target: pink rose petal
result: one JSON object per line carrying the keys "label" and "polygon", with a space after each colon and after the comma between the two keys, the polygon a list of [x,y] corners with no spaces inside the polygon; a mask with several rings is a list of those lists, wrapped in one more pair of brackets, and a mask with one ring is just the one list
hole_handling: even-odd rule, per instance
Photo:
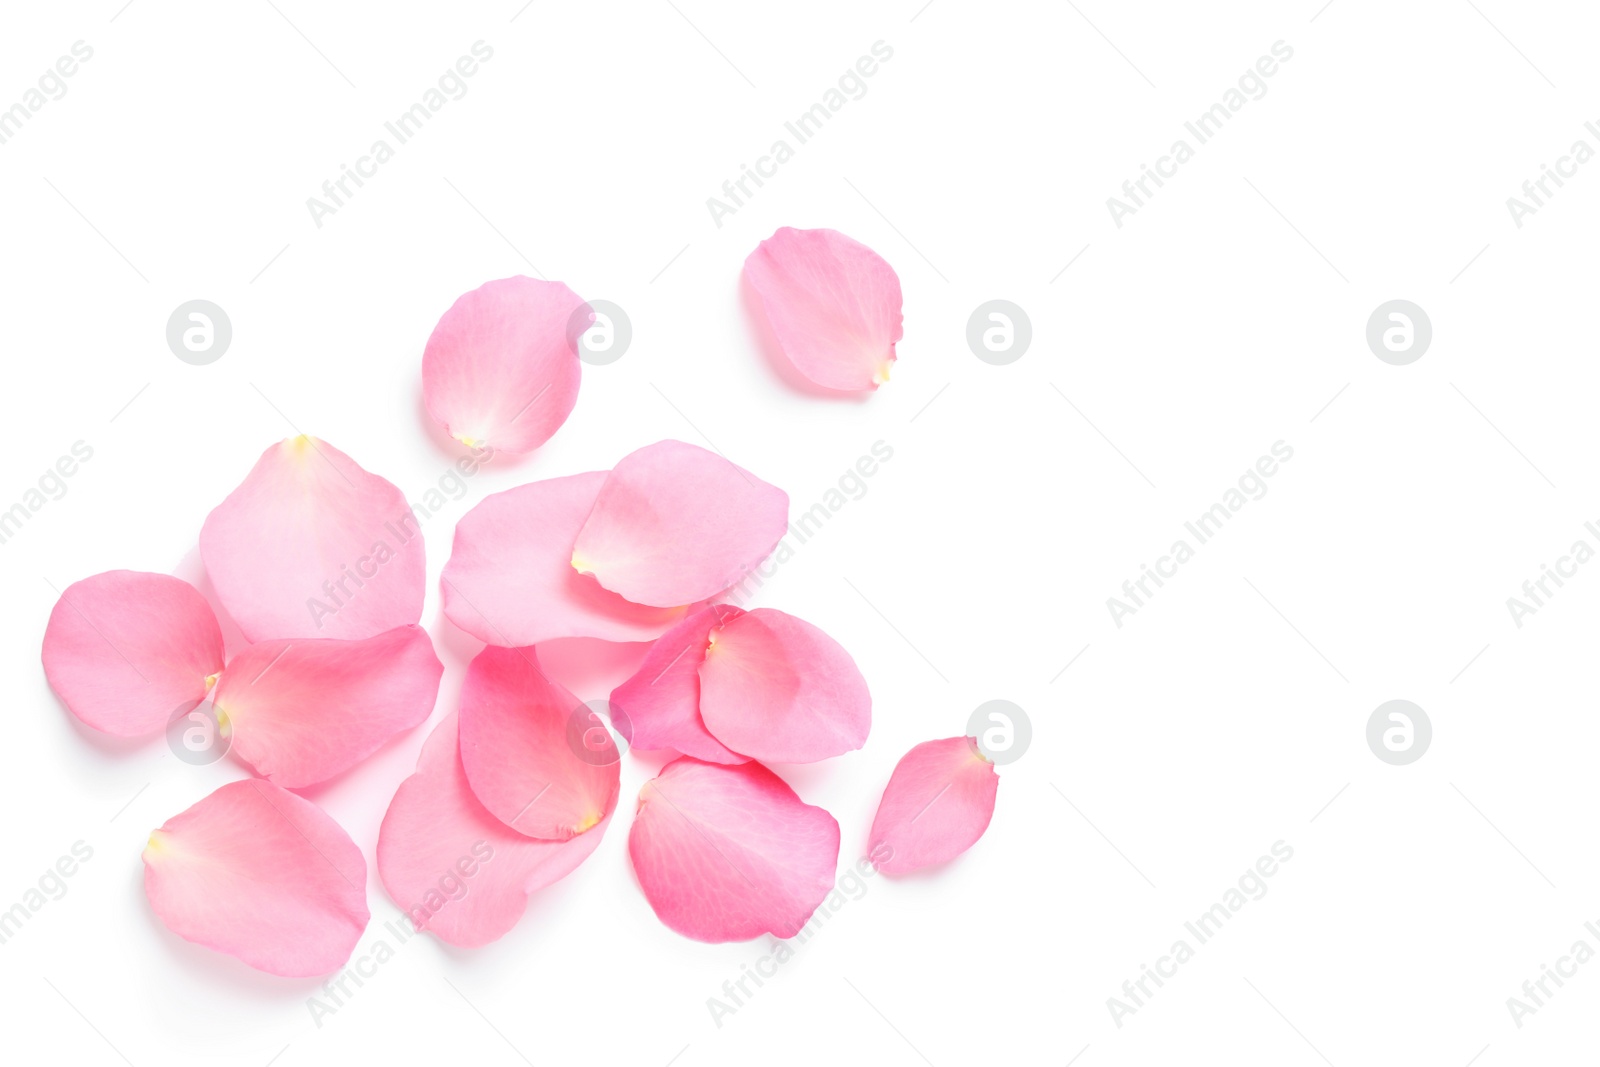
{"label": "pink rose petal", "polygon": [[220,722],[232,731],[232,752],[264,777],[287,788],[301,788],[328,779],[363,760],[392,736],[424,723],[434,707],[443,668],[425,631],[413,624],[358,641],[297,638],[256,643],[228,663],[212,699]]}
{"label": "pink rose petal", "polygon": [[568,335],[569,323],[584,302],[564,284],[518,276],[489,282],[459,298],[440,319],[426,345],[422,367],[424,400],[429,413],[454,437],[471,448],[523,454],[538,448],[563,424],[575,406],[581,379],[581,363]]}
{"label": "pink rose petal", "polygon": [[669,749],[709,762],[731,764],[747,762],[747,757],[729,750],[707,730],[699,712],[700,689],[699,668],[705,657],[713,628],[744,613],[732,605],[716,605],[694,613],[654,642],[638,671],[611,694],[610,704],[626,716],[632,730],[631,746],[644,750]]}
{"label": "pink rose petal", "polygon": [[707,600],[736,584],[773,551],[787,529],[788,495],[718,455],[696,446],[669,440],[644,447],[623,458],[607,478],[577,538],[571,562],[577,571],[594,575],[602,586],[636,603],[671,607]]}
{"label": "pink rose petal", "polygon": [[533,648],[511,649],[488,646],[469,664],[460,699],[460,742],[462,763],[475,795],[496,818],[529,837],[563,842],[596,826],[614,809],[620,786],[620,756],[613,743],[579,753],[582,730],[574,726],[581,718],[586,724],[588,709],[564,688],[548,680],[537,665]]}
{"label": "pink rose petal", "polygon": [[366,866],[360,850],[340,827],[318,806],[270,782],[250,778],[223,786],[152,833],[143,854],[146,893],[156,915],[178,936],[234,956],[263,971],[289,977],[319,976],[338,970],[348,959],[369,918],[365,895]]}
{"label": "pink rose petal", "polygon": [[473,507],[457,525],[452,553],[440,579],[444,612],[457,626],[488,644],[517,648],[563,637],[589,637],[622,642],[654,639],[683,616],[683,609],[641,606],[601,587],[592,577],[578,574],[571,565],[574,542],[608,475],[603,471],[540,481],[490,495]]}
{"label": "pink rose petal", "polygon": [[186,582],[169,575],[121,570],[102,573],[70,585],[55,605],[46,628],[41,657],[48,682],[74,716],[95,729],[121,737],[140,737],[160,733],[172,718],[199,705],[223,665],[223,641],[216,618],[202,595]]}
{"label": "pink rose petal", "polygon": [[790,763],[816,762],[863,746],[871,726],[871,700],[867,685],[849,654],[835,641],[813,625],[775,609],[759,608],[723,623],[711,633],[710,646],[699,669],[700,714],[707,730],[721,743],[758,761]]}
{"label": "pink rose petal", "polygon": [[565,842],[537,840],[515,832],[485,809],[471,790],[459,757],[457,715],[451,714],[436,727],[424,745],[415,774],[401,783],[383,820],[377,846],[377,867],[383,884],[392,899],[407,912],[418,930],[427,930],[450,944],[476,948],[502,937],[523,916],[530,895],[568,875],[595,850],[610,820],[609,815],[592,830]]}
{"label": "pink rose petal", "polygon": [[871,852],[879,871],[894,876],[952,860],[974,844],[986,830],[993,814],[999,778],[995,768],[981,753],[972,737],[957,737],[918,744],[897,763],[882,798],[870,832]]}
{"label": "pink rose petal", "polygon": [[757,763],[723,766],[684,757],[669,764],[642,789],[629,839],[629,854],[647,900],[663,923],[684,936],[707,942],[746,940],[768,933],[783,939],[797,934],[834,885],[840,836],[837,822],[823,809],[804,804],[781,779]]}
{"label": "pink rose petal", "polygon": [[761,243],[745,262],[745,272],[761,301],[776,338],[783,351],[805,377],[826,388],[845,391],[873,390],[889,378],[889,369],[896,357],[895,346],[902,336],[902,296],[899,280],[893,269],[871,249],[832,229],[797,230],[785,226]]}
{"label": "pink rose petal", "polygon": [[406,499],[393,484],[368,472],[328,443],[301,435],[267,448],[242,484],[208,515],[200,534],[200,552],[221,603],[250,641],[295,637],[360,639],[420,621],[425,586],[423,541]]}

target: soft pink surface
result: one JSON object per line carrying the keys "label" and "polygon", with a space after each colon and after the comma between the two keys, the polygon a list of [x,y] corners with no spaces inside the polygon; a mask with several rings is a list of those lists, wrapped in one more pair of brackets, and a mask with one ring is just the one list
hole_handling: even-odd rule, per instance
{"label": "soft pink surface", "polygon": [[876,865],[881,872],[895,876],[949,861],[964,852],[983,835],[993,815],[998,783],[996,768],[980,752],[972,737],[957,737],[918,744],[899,761],[886,788],[873,823],[869,841],[871,855],[889,854]]}
{"label": "soft pink surface", "polygon": [[611,694],[610,705],[625,714],[632,729],[631,746],[642,750],[669,749],[710,762],[732,764],[745,762],[748,758],[727,748],[707,731],[699,712],[700,689],[699,672],[713,628],[744,613],[732,605],[715,605],[689,616],[654,643],[638,671]]}

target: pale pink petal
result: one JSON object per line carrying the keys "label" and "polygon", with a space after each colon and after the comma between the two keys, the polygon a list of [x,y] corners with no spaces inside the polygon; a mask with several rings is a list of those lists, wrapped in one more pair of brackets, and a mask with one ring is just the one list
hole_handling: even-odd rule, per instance
{"label": "pale pink petal", "polygon": [[727,747],[764,762],[813,763],[863,746],[871,726],[871,698],[865,681],[848,652],[816,626],[772,608],[760,608],[728,621],[711,632],[710,646],[699,669],[701,716],[707,730]]}
{"label": "pale pink petal", "polygon": [[699,713],[700,688],[699,669],[705,657],[712,629],[743,614],[742,609],[729,605],[716,605],[694,613],[654,642],[638,671],[611,694],[610,705],[625,714],[632,730],[631,747],[644,750],[669,749],[710,762],[732,764],[747,762],[747,757],[731,751],[708,732]]}
{"label": "pale pink petal", "polygon": [[429,413],[454,437],[471,448],[524,454],[541,446],[564,423],[576,404],[582,368],[568,328],[584,302],[564,284],[518,276],[489,282],[459,298],[440,319],[426,345],[422,367],[424,398]]}
{"label": "pale pink petal", "polygon": [[636,603],[669,606],[687,605],[712,598],[743,580],[753,568],[771,553],[787,529],[788,495],[718,455],[693,445],[669,440],[644,447],[623,458],[607,478],[577,538],[571,562],[575,570],[594,575],[602,586]]}
{"label": "pale pink petal", "polygon": [[563,841],[590,830],[614,810],[620,785],[620,758],[614,743],[579,754],[589,709],[564,688],[546,678],[536,663],[534,649],[487,647],[471,662],[464,680],[460,702],[460,739],[462,763],[475,795],[496,818],[529,837]]}
{"label": "pale pink petal", "polygon": [[758,763],[724,766],[681,757],[643,786],[629,840],[630,856],[644,894],[659,918],[676,932],[706,943],[745,940],[768,934],[787,939],[798,933],[834,885],[840,835],[838,824],[826,810],[804,804],[780,778]]}
{"label": "pale pink petal", "polygon": [[889,368],[896,358],[895,346],[902,336],[902,296],[899,280],[893,269],[871,249],[832,229],[800,230],[784,227],[762,242],[746,261],[744,271],[758,294],[779,346],[805,377],[826,388],[848,391],[874,390],[889,378]]}
{"label": "pale pink petal", "polygon": [[364,638],[420,620],[425,586],[423,538],[409,504],[396,486],[364,469],[328,443],[303,435],[268,447],[242,484],[206,518],[199,539],[202,558],[220,602],[250,641],[295,637]]}
{"label": "pale pink petal", "polygon": [[538,840],[515,832],[491,814],[473,794],[459,759],[457,715],[451,714],[436,727],[424,745],[415,773],[400,785],[383,820],[377,846],[377,867],[385,889],[419,930],[428,930],[446,942],[465,947],[478,947],[500,938],[523,916],[530,895],[568,875],[595,850],[610,820],[609,815],[592,830],[565,842]]}
{"label": "pale pink petal", "polygon": [[212,697],[219,725],[232,733],[232,752],[265,778],[288,788],[302,788],[330,778],[364,759],[394,735],[424,723],[434,707],[443,668],[427,632],[413,624],[358,641],[296,638],[257,643],[235,657],[228,665]]}
{"label": "pale pink petal", "polygon": [[185,939],[234,956],[263,971],[289,977],[319,976],[338,970],[347,961],[370,917],[365,896],[366,866],[360,850],[338,824],[316,805],[268,781],[252,779],[226,784],[152,833],[143,854],[146,894],[155,913],[169,929]]}
{"label": "pale pink petal", "polygon": [[897,763],[882,798],[871,829],[869,854],[878,870],[892,876],[952,860],[974,844],[986,830],[993,814],[999,778],[995,768],[981,753],[972,737],[957,737],[918,744]]}
{"label": "pale pink petal", "polygon": [[47,680],[74,716],[95,729],[123,738],[159,734],[171,719],[198,706],[223,666],[223,641],[216,618],[202,595],[187,583],[170,575],[121,570],[102,573],[70,585],[56,602],[45,631],[41,658]]}
{"label": "pale pink petal", "polygon": [[457,525],[452,553],[440,579],[444,612],[457,626],[488,644],[517,648],[563,637],[589,637],[622,642],[652,640],[681,618],[683,609],[641,606],[601,587],[592,577],[578,574],[571,565],[574,543],[607,477],[606,472],[592,472],[531,483],[488,496],[471,509]]}

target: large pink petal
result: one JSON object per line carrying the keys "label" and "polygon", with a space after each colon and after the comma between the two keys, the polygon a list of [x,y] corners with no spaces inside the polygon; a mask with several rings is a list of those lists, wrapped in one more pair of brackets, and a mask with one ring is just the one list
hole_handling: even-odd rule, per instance
{"label": "large pink petal", "polygon": [[898,762],[882,797],[870,834],[870,853],[878,870],[893,876],[952,860],[974,844],[986,830],[993,815],[999,778],[995,768],[981,753],[972,737],[957,737],[918,744]]}
{"label": "large pink petal", "polygon": [[221,603],[251,641],[296,637],[359,639],[420,621],[425,584],[423,538],[405,497],[389,481],[368,472],[328,443],[302,435],[268,447],[242,484],[208,515],[200,534],[201,555]]}
{"label": "large pink petal", "polygon": [[562,425],[575,406],[581,379],[581,364],[568,332],[573,315],[585,304],[564,284],[518,276],[489,282],[459,298],[440,319],[426,345],[422,367],[424,398],[429,413],[453,436],[471,448],[523,454],[539,447]]}
{"label": "large pink petal", "polygon": [[643,891],[658,917],[670,928],[690,938],[708,942],[747,940],[768,933],[783,939],[797,934],[834,885],[840,835],[838,824],[825,810],[804,804],[780,778],[758,763],[724,767],[684,757],[672,762],[642,788],[629,840],[630,856]]}
{"label": "large pink petal", "polygon": [[415,773],[400,785],[383,820],[377,846],[377,864],[380,877],[391,898],[407,912],[418,930],[429,930],[444,941],[466,947],[479,947],[501,937],[523,916],[530,895],[568,875],[595,850],[610,820],[609,814],[595,829],[564,842],[538,840],[515,832],[491,814],[473,794],[459,759],[457,715],[451,714],[436,727],[424,745]]}
{"label": "large pink petal", "polygon": [[181,937],[231,955],[262,971],[290,977],[319,976],[335,971],[347,961],[369,918],[365,895],[366,866],[360,850],[334,820],[314,804],[270,782],[250,779],[226,784],[152,833],[144,853],[146,895],[159,919]]}
{"label": "large pink petal", "polygon": [[682,617],[683,609],[641,606],[601,587],[592,577],[578,574],[571,565],[574,543],[607,477],[606,472],[592,472],[531,483],[485,497],[457,525],[452,553],[441,577],[444,613],[459,627],[488,644],[515,648],[564,637],[588,637],[625,642],[653,639]]}
{"label": "large pink petal", "polygon": [[460,739],[462,763],[475,795],[498,819],[527,836],[564,842],[597,826],[615,807],[620,785],[620,756],[613,742],[598,750],[583,745],[589,709],[564,688],[546,678],[534,659],[534,650],[487,647],[469,664],[460,699]]}
{"label": "large pink petal", "polygon": [[848,652],[816,626],[772,608],[759,608],[726,622],[711,633],[711,645],[699,670],[701,718],[710,733],[729,748],[765,762],[802,763],[819,761],[863,746],[871,726],[871,698],[865,681]]}
{"label": "large pink petal", "polygon": [[851,391],[873,390],[888,379],[890,366],[896,358],[895,345],[902,337],[902,296],[899,280],[893,269],[871,249],[832,229],[800,230],[784,227],[762,242],[746,260],[745,271],[761,302],[779,345],[803,376],[826,388]]}
{"label": "large pink petal", "polygon": [[76,718],[98,730],[125,738],[158,734],[174,716],[198,706],[223,666],[223,641],[216,618],[200,593],[187,583],[169,575],[121,570],[102,573],[70,585],[54,606],[46,630],[41,653],[47,681]]}
{"label": "large pink petal", "polygon": [[788,495],[718,455],[687,443],[668,440],[644,447],[623,458],[607,478],[577,538],[571,562],[577,571],[593,574],[602,586],[636,603],[669,606],[686,605],[711,598],[739,582],[775,548],[787,528]]}
{"label": "large pink petal", "polygon": [[396,734],[424,723],[435,704],[443,668],[424,629],[412,624],[359,641],[296,638],[257,643],[235,657],[224,672],[212,699],[220,724],[232,732],[232,752],[265,778],[291,789],[318,783],[355,765]]}
{"label": "large pink petal", "polygon": [[742,609],[729,605],[716,605],[694,613],[662,636],[651,647],[638,671],[611,694],[610,704],[625,715],[632,731],[631,745],[639,750],[669,749],[710,762],[731,764],[744,763],[748,758],[727,748],[707,731],[699,711],[700,689],[699,670],[708,648],[712,629],[743,614]]}

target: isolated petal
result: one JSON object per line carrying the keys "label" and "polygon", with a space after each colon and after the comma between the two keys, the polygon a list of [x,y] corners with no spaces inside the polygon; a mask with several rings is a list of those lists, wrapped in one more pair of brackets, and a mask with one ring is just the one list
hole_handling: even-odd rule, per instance
{"label": "isolated petal", "polygon": [[564,284],[518,276],[489,282],[459,298],[440,319],[426,345],[422,367],[424,399],[428,412],[454,437],[470,447],[524,454],[540,446],[562,425],[575,406],[581,378],[580,360],[568,334],[569,323],[584,302]]}
{"label": "isolated petal", "polygon": [[523,915],[530,895],[568,875],[595,850],[610,820],[609,814],[595,829],[564,842],[538,840],[515,832],[491,814],[473,794],[459,759],[457,715],[451,714],[436,727],[424,745],[415,773],[400,785],[383,820],[377,846],[377,867],[383,884],[392,899],[405,910],[418,930],[428,930],[448,943],[473,948],[494,941],[510,930]]}
{"label": "isolated petal", "polygon": [[571,564],[574,542],[607,476],[605,472],[592,472],[531,483],[488,496],[472,508],[457,525],[452,553],[441,577],[444,614],[459,627],[488,644],[515,648],[564,637],[589,637],[622,642],[649,640],[658,636],[682,617],[683,609],[641,606],[601,587],[592,577],[576,573]]}
{"label": "isolated petal", "polygon": [[747,940],[767,933],[786,939],[798,933],[834,885],[840,837],[838,823],[823,809],[804,804],[782,780],[760,764],[715,765],[685,757],[672,762],[642,788],[629,840],[629,853],[643,892],[659,918],[670,928],[692,939],[709,942]]}
{"label": "isolated petal", "polygon": [[464,680],[460,702],[460,740],[462,763],[475,795],[494,816],[526,836],[564,842],[598,825],[615,807],[620,784],[620,756],[613,742],[602,749],[582,749],[579,721],[587,722],[589,709],[562,687],[546,678],[536,663],[534,649],[487,647],[470,663]]}
{"label": "isolated petal", "polygon": [[366,866],[360,850],[338,824],[316,805],[268,781],[248,779],[223,786],[152,833],[143,854],[146,893],[156,915],[178,936],[237,957],[262,971],[290,977],[319,976],[338,970],[348,959],[369,918],[365,895]]}
{"label": "isolated petal", "polygon": [[639,750],[670,749],[709,762],[733,764],[746,762],[747,758],[730,750],[708,732],[699,712],[700,689],[699,672],[714,628],[745,613],[733,605],[718,605],[699,610],[662,635],[652,646],[638,671],[612,693],[610,705],[625,714],[632,730],[631,745]]}
{"label": "isolated petal", "polygon": [[893,876],[952,860],[974,844],[986,830],[993,815],[999,778],[995,768],[980,752],[973,737],[957,737],[918,744],[898,762],[882,797],[870,834],[870,853],[878,870]]}
{"label": "isolated petal", "polygon": [[70,585],[57,601],[47,625],[41,655],[48,682],[76,718],[98,730],[124,738],[159,734],[173,717],[200,704],[223,664],[223,642],[217,620],[203,596],[188,583],[165,574],[121,570],[105,572]]}
{"label": "isolated petal", "polygon": [[330,444],[302,435],[268,447],[242,484],[208,515],[200,534],[200,552],[219,599],[250,641],[299,637],[359,639],[420,621],[425,584],[423,539],[405,498],[393,484],[365,470]]}
{"label": "isolated petal", "polygon": [[727,747],[764,762],[812,763],[862,747],[871,728],[871,697],[866,683],[848,652],[816,626],[775,609],[759,608],[726,622],[711,633],[710,646],[700,667],[700,714],[707,730]]}
{"label": "isolated petal", "polygon": [[571,563],[580,572],[593,574],[602,586],[636,603],[669,606],[687,605],[712,598],[739,582],[775,548],[787,528],[788,495],[718,455],[687,443],[668,440],[644,447],[623,458],[607,478],[577,538]]}
{"label": "isolated petal", "polygon": [[855,391],[872,390],[888,379],[890,366],[896,358],[895,346],[902,336],[902,293],[895,271],[871,249],[832,229],[800,230],[784,227],[762,242],[746,260],[745,271],[760,300],[782,351],[805,377],[826,388]]}
{"label": "isolated petal", "polygon": [[443,668],[427,632],[413,624],[358,641],[298,638],[257,643],[235,657],[223,674],[212,699],[220,722],[232,735],[232,752],[265,778],[291,789],[319,783],[360,762],[394,735],[424,723],[434,707]]}

